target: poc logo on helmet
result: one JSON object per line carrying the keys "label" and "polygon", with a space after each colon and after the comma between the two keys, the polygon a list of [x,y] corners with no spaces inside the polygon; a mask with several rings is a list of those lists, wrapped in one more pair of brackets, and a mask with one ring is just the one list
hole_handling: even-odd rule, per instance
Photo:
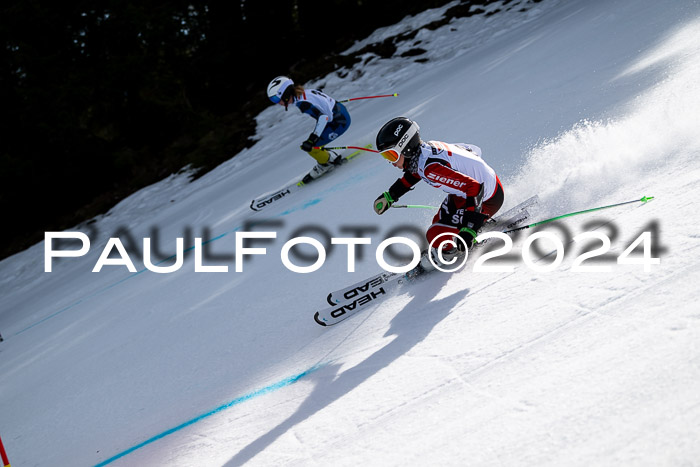
{"label": "poc logo on helmet", "polygon": [[402,128],[403,128],[403,124],[399,124],[395,130],[393,134],[398,137]]}

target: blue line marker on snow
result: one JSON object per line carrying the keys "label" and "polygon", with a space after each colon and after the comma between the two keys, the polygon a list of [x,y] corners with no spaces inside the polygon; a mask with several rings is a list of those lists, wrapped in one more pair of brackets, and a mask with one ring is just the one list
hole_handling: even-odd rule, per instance
{"label": "blue line marker on snow", "polygon": [[102,462],[93,467],[100,467],[105,466],[139,449],[196,423],[204,419],[237,405],[252,399],[286,387],[296,382],[321,368],[324,364],[318,364],[296,375],[284,379],[276,383],[257,390],[235,399],[212,410],[165,431],[121,452]]}
{"label": "blue line marker on snow", "polygon": [[282,212],[274,217],[282,217],[288,215],[297,211],[302,211],[323,201],[321,198],[316,198],[303,203],[301,206],[291,208]]}
{"label": "blue line marker on snow", "polygon": [[[65,307],[14,333],[15,336],[21,334],[46,321],[59,315],[64,312],[69,310],[79,305],[85,301],[95,297],[131,279],[148,271],[148,269],[144,268],[96,291],[80,299],[74,303]],[[202,246],[225,237],[229,234],[240,230],[240,227],[236,227],[230,231],[219,235],[211,239],[202,242]],[[176,258],[176,255],[172,255],[156,263],[158,265],[172,260]],[[183,250],[183,255],[194,250],[194,245]]]}
{"label": "blue line marker on snow", "polygon": [[[45,317],[14,333],[15,336],[23,333],[46,321],[51,319],[67,311],[76,307],[82,303],[99,295],[127,281],[148,271],[148,269],[144,268],[92,293],[61,309]],[[319,194],[324,194],[338,191],[344,189],[360,180],[367,177],[363,175],[354,175],[332,187],[325,190]],[[297,211],[302,211],[323,201],[323,197],[304,202],[301,206],[295,207],[282,212],[275,217],[283,217]],[[204,242],[203,245],[210,243],[225,237],[241,229],[241,225]],[[171,260],[177,256],[173,255],[155,264],[158,265]],[[194,250],[194,245],[184,249],[184,253]]]}

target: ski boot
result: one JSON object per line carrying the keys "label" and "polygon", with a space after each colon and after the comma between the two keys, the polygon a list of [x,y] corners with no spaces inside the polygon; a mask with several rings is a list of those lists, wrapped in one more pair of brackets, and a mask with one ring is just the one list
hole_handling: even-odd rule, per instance
{"label": "ski boot", "polygon": [[332,150],[328,150],[329,154],[329,159],[328,163],[333,165],[335,166],[342,165],[344,161],[343,157],[339,154],[336,152]]}
{"label": "ski boot", "polygon": [[343,158],[339,154],[334,151],[328,151],[328,159],[326,163],[317,163],[312,169],[302,180],[303,184],[309,183],[314,180],[320,177],[326,173],[332,170],[337,166],[342,164]]}
{"label": "ski boot", "polygon": [[423,251],[418,265],[414,268],[406,273],[405,278],[409,281],[422,274],[436,270],[436,265],[442,269],[451,270],[451,269],[463,252],[453,246],[453,247],[443,249],[441,256],[435,247]]}
{"label": "ski boot", "polygon": [[309,183],[335,168],[335,166],[329,162],[325,164],[316,164],[311,170],[308,174],[303,177],[302,181],[304,184]]}

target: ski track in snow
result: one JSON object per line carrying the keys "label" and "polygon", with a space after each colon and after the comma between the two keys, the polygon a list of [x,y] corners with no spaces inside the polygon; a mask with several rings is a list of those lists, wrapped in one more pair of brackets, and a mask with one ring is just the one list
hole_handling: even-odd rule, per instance
{"label": "ski track in snow", "polygon": [[[313,312],[326,306],[325,294],[379,272],[370,247],[354,273],[346,273],[346,252],[334,249],[320,271],[306,275],[290,273],[279,262],[282,243],[304,226],[319,226],[338,237],[345,225],[371,227],[372,246],[398,225],[428,226],[434,212],[420,209],[391,210],[378,219],[369,204],[401,174],[370,153],[302,189],[268,212],[253,214],[248,208],[251,198],[273,191],[308,172],[310,161],[297,147],[312,125],[307,117],[272,106],[257,116],[257,143],[191,184],[186,171],[138,192],[89,225],[78,226],[91,235],[91,250],[84,258],[55,260],[53,273],[44,273],[43,243],[0,262],[0,372],[0,433],[13,465],[685,465],[694,465],[700,457],[697,430],[700,419],[699,239],[700,155],[700,5],[691,0],[662,5],[652,1],[545,2],[495,2],[484,9],[499,13],[456,19],[434,31],[424,29],[398,45],[394,59],[367,58],[354,69],[305,84],[322,87],[337,99],[398,91],[399,98],[348,103],[354,123],[337,144],[362,146],[372,141],[381,123],[400,114],[418,120],[423,138],[478,144],[505,184],[505,210],[537,193],[541,202],[530,210],[532,220],[648,196],[654,201],[573,217],[539,229],[561,236],[565,257],[554,272],[534,272],[519,257],[526,235],[514,236],[513,272],[473,274],[475,254],[460,273],[430,275],[408,287],[396,287],[386,301],[326,330],[313,322]],[[206,227],[213,264],[228,264],[229,273],[194,274],[191,251],[178,273],[149,273],[136,253],[136,274],[114,266],[90,272],[110,236],[124,235],[137,242],[128,249],[140,253],[139,239],[157,234],[163,265],[172,263],[175,238],[202,236]],[[571,264],[582,251],[572,236],[589,231],[603,232],[613,240],[605,261],[583,264],[611,266],[610,272],[576,273]],[[243,273],[234,273],[235,233],[244,229],[267,230],[271,221],[279,237],[266,245],[268,253],[245,262]],[[619,265],[614,261],[641,232],[655,227],[661,263],[645,273],[640,265]],[[454,2],[377,31],[348,52],[436,21]],[[438,205],[443,195],[423,184],[402,198],[402,202]],[[419,46],[426,54],[402,59],[399,55]]]}

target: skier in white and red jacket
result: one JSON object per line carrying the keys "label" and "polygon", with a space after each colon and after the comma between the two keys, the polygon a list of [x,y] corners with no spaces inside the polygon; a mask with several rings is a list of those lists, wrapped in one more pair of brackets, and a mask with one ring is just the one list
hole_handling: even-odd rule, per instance
{"label": "skier in white and red jacket", "polygon": [[[404,170],[404,175],[374,201],[373,208],[377,214],[382,214],[421,180],[448,193],[426,233],[427,242],[434,247],[433,240],[440,236],[439,244],[443,243],[441,234],[453,234],[462,238],[464,243],[455,238],[457,246],[470,248],[484,223],[500,209],[504,200],[504,190],[496,173],[481,157],[481,149],[475,145],[463,143],[447,143],[436,141],[421,141],[418,124],[405,117],[398,117],[387,122],[377,134],[376,143],[381,155],[396,167]],[[443,250],[443,256],[447,261],[457,254],[457,248],[452,245],[446,245]],[[421,260],[421,265],[425,266],[426,262]],[[434,248],[431,254],[436,257]]]}

